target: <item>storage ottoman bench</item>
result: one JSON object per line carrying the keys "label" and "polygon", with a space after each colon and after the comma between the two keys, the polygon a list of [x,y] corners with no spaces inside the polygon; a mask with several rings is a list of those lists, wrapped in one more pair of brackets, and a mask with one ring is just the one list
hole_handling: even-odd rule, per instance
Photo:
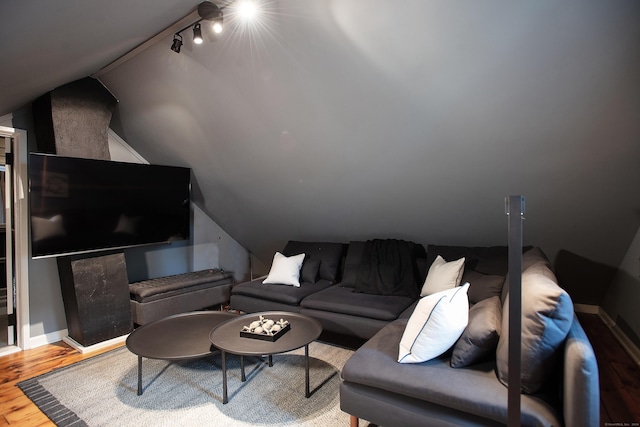
{"label": "storage ottoman bench", "polygon": [[229,301],[233,278],[232,273],[217,269],[210,269],[157,278],[133,283],[129,285],[132,320],[134,324],[141,325],[175,314],[198,310],[224,304]]}

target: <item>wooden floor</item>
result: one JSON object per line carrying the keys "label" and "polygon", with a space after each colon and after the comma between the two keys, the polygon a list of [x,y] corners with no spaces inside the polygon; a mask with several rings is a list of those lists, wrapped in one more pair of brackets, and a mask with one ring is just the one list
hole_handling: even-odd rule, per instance
{"label": "wooden floor", "polygon": [[636,427],[640,425],[640,368],[620,345],[608,328],[596,314],[578,314],[579,319],[592,344],[598,363],[601,399],[600,409],[601,417],[601,425]]}
{"label": "wooden floor", "polygon": [[[601,426],[611,423],[615,425],[638,426],[640,421],[640,369],[617,342],[609,330],[597,315],[580,314],[579,318],[592,343],[598,360],[601,391]],[[123,345],[117,345],[84,356],[61,342],[31,350],[0,357],[0,426],[54,426],[49,420],[16,386],[18,382],[82,360]]]}
{"label": "wooden floor", "polygon": [[119,344],[85,355],[81,354],[64,343],[60,342],[29,350],[0,357],[0,426],[19,426],[23,427],[38,426],[55,426],[52,422],[29,400],[15,384],[19,382],[97,355],[123,345]]}

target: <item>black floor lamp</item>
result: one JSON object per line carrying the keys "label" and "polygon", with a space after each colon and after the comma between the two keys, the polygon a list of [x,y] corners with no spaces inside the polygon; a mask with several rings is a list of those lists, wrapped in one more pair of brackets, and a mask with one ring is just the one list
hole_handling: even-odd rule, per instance
{"label": "black floor lamp", "polygon": [[519,195],[507,197],[505,201],[508,220],[508,239],[509,295],[508,378],[508,426],[513,427],[520,427],[521,358],[521,334],[522,292],[521,288],[522,274],[522,242],[523,238],[522,227],[523,216],[525,211],[524,206],[524,197]]}

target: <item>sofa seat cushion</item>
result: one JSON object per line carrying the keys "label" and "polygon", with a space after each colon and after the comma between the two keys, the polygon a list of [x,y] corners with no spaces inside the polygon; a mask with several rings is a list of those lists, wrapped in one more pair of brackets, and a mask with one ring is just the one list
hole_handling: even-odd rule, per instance
{"label": "sofa seat cushion", "polygon": [[[455,369],[450,367],[448,356],[443,356],[418,364],[401,364],[396,362],[398,346],[407,322],[405,319],[395,321],[384,328],[355,352],[342,369],[342,380],[418,399],[504,423],[507,419],[507,389],[497,380],[494,369],[495,361],[478,364],[471,367]],[[523,395],[521,404],[522,416],[522,425],[554,426],[563,425],[557,405],[551,405],[552,399],[541,395]]]}
{"label": "sofa seat cushion", "polygon": [[406,308],[412,304],[415,300],[411,298],[403,296],[377,295],[373,294],[358,293],[353,288],[336,285],[317,293],[315,293],[304,299],[301,304],[304,308],[331,312],[388,321],[395,320]]}
{"label": "sofa seat cushion", "polygon": [[330,281],[321,279],[314,283],[306,282],[302,282],[300,287],[290,286],[285,286],[278,284],[263,284],[263,279],[259,279],[239,284],[233,287],[232,294],[237,295],[242,295],[260,299],[278,302],[291,305],[299,305],[302,300],[310,295],[332,286]]}

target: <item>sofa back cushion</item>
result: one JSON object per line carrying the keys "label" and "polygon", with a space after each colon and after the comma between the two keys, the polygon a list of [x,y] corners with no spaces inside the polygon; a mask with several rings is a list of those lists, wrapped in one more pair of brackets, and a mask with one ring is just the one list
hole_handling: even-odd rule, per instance
{"label": "sofa back cushion", "polygon": [[469,282],[470,286],[468,294],[470,303],[475,304],[494,296],[501,297],[503,287],[505,280],[505,276],[483,274],[473,270],[466,270],[463,275],[462,279],[462,283]]}
{"label": "sofa back cushion", "polygon": [[[552,374],[558,358],[558,351],[566,337],[572,323],[574,314],[573,305],[568,293],[558,286],[553,273],[544,261],[530,265],[522,274],[522,281],[521,386],[522,392],[530,394],[535,393],[541,389]],[[498,377],[503,384],[508,385],[509,307],[509,299],[506,298],[503,308],[502,329],[496,353]]]}
{"label": "sofa back cushion", "polygon": [[[551,264],[546,255],[539,247],[528,247],[524,252],[522,258],[522,271],[524,272],[533,266],[537,266],[537,271],[546,276],[555,283],[559,283],[552,269]],[[510,286],[508,274],[506,275],[501,293],[501,298],[504,305],[508,292]]]}
{"label": "sofa back cushion", "polygon": [[[340,286],[344,287],[355,288],[359,279],[359,275],[362,271],[363,265],[365,265],[370,261],[367,259],[368,253],[367,245],[371,242],[359,241],[351,241],[349,243],[345,258],[343,275]],[[414,244],[413,257],[416,280],[416,298],[426,277],[428,267],[426,264],[426,255],[424,247],[420,244]]]}
{"label": "sofa back cushion", "polygon": [[444,246],[441,245],[428,245],[427,250],[427,265],[430,266],[439,254],[446,260],[456,260],[465,257],[465,270],[473,270],[486,275],[505,275],[508,268],[508,246],[480,247]]}
{"label": "sofa back cushion", "polygon": [[315,270],[315,266],[312,262],[309,267],[304,265],[310,260],[316,260],[320,262],[317,273],[317,278],[327,280],[334,283],[339,279],[339,272],[343,250],[343,243],[289,241],[286,245],[282,252],[284,255],[289,256],[305,253],[306,255],[301,274],[305,279],[309,277],[314,277],[313,271],[308,270]]}
{"label": "sofa back cushion", "polygon": [[364,254],[366,242],[362,241],[350,241],[345,259],[344,271],[341,283],[342,287],[347,287],[354,288],[357,280],[358,273]]}

